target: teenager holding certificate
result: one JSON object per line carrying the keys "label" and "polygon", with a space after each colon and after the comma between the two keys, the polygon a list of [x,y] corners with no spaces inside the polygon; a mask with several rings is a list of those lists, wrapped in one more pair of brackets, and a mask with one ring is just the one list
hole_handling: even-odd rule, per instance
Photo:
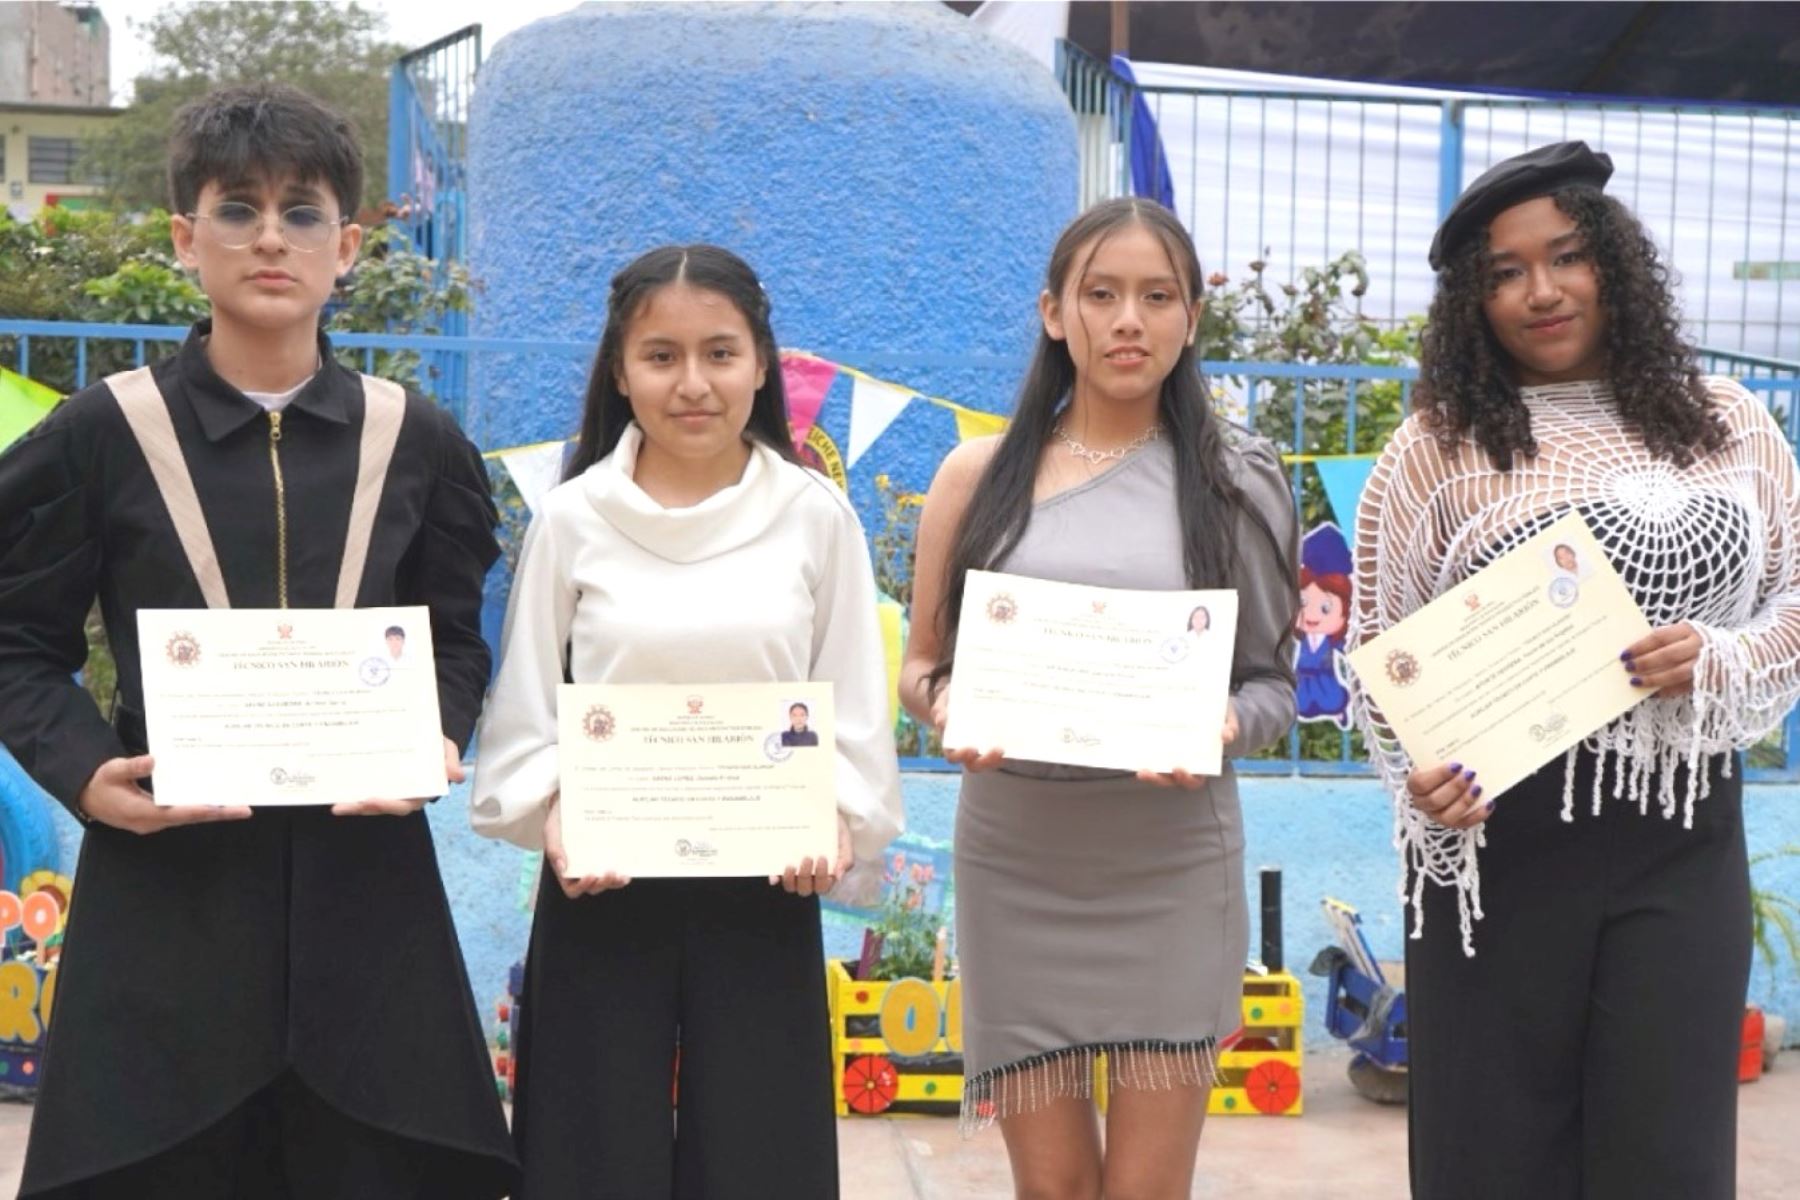
{"label": "teenager holding certificate", "polygon": [[[1187,1196],[1219,1039],[1237,1030],[1248,938],[1239,805],[1229,766],[1216,778],[1090,769],[1004,759],[1004,747],[960,747],[946,753],[965,768],[956,829],[957,933],[964,990],[965,1128],[1000,1121],[1020,1196]],[[1240,602],[1224,740],[1229,754],[1246,755],[1285,733],[1295,715],[1290,630],[1295,612],[1294,512],[1276,451],[1266,442],[1227,428],[1213,414],[1192,350],[1203,277],[1189,236],[1164,207],[1127,198],[1095,206],[1069,226],[1054,248],[1040,305],[1042,333],[1007,434],[964,443],[945,460],[924,507],[918,539],[914,617],[901,690],[909,711],[943,729],[967,571],[990,570],[1064,582],[1152,590],[1236,588]],[[1104,1151],[1090,1095],[1095,1057],[1106,1052],[1112,1089]],[[1187,628],[1206,638],[1208,621],[1195,611]]]}
{"label": "teenager holding certificate", "polygon": [[[746,263],[716,246],[653,249],[614,277],[575,454],[564,483],[544,497],[526,536],[509,605],[501,666],[481,736],[472,812],[477,830],[546,853],[529,955],[513,1126],[525,1176],[519,1199],[686,1197],[823,1200],[839,1194],[819,902],[853,860],[872,864],[902,825],[873,574],[859,521],[839,490],[795,460],[767,295]],[[830,681],[834,691],[838,840],[772,878],[627,878],[611,872],[569,878],[561,818],[557,686],[573,683],[693,685]],[[798,755],[821,741],[797,703],[776,749]],[[679,1109],[668,1107],[679,1043]]]}
{"label": "teenager holding certificate", "polygon": [[[428,607],[439,704],[446,774],[461,778],[458,749],[474,728],[490,660],[478,626],[484,575],[498,553],[485,471],[476,450],[434,403],[339,366],[319,328],[320,313],[360,248],[361,155],[347,122],[292,88],[224,89],[178,115],[170,163],[174,247],[213,307],[174,356],[75,393],[0,459],[0,736],[33,776],[87,825],[24,1177],[23,1196],[211,1200],[250,1196],[490,1198],[506,1195],[516,1171],[420,797],[250,811],[227,789],[207,807],[157,806],[146,751],[145,679],[154,663],[192,661],[201,645],[190,637],[139,645],[139,610]],[[83,622],[98,598],[119,680],[110,723],[74,679],[86,656]]]}
{"label": "teenager holding certificate", "polygon": [[[1679,329],[1667,271],[1637,218],[1604,191],[1611,160],[1578,142],[1543,147],[1497,165],[1472,184],[1447,217],[1430,251],[1439,278],[1422,349],[1416,408],[1383,452],[1359,508],[1353,645],[1364,644],[1510,549],[1573,512],[1583,516],[1653,629],[1620,651],[1619,669],[1646,699],[1495,802],[1461,764],[1410,762],[1366,695],[1358,698],[1373,757],[1395,796],[1415,929],[1407,947],[1413,1195],[1422,1199],[1671,1197],[1724,1200],[1734,1194],[1737,1049],[1751,945],[1738,752],[1777,726],[1800,693],[1800,480],[1792,449],[1761,403],[1729,379],[1701,377]],[[1570,546],[1553,548],[1544,576],[1573,589],[1588,568]]]}

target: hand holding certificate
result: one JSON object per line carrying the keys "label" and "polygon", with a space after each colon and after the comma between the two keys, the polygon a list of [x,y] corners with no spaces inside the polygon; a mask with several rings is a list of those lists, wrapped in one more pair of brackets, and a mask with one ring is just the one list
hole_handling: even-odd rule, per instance
{"label": "hand holding certificate", "polygon": [[372,800],[403,801],[443,795],[448,787],[428,610],[422,606],[358,609],[278,609],[139,610],[138,621],[149,749],[155,760],[155,799],[159,805],[352,805]]}
{"label": "hand holding certificate", "polygon": [[637,685],[561,685],[558,690],[561,832],[568,877],[676,877],[781,876],[807,859],[831,858],[838,850],[832,696],[828,682],[683,686]]}
{"label": "hand holding certificate", "polygon": [[1145,772],[1217,775],[1221,768],[1237,616],[1235,591],[1137,591],[1086,586],[971,570],[966,579],[944,744],[951,747],[1003,751],[1008,758]]}
{"label": "hand holding certificate", "polygon": [[1645,696],[1621,669],[1620,649],[1648,633],[1648,623],[1579,514],[1570,514],[1348,655],[1352,667],[1416,766],[1429,769],[1454,761],[1480,783],[1484,799],[1490,801],[1637,704]]}

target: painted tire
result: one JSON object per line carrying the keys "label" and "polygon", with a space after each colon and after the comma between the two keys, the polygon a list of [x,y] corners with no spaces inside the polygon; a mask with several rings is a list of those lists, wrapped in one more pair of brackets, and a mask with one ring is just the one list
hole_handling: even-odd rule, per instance
{"label": "painted tire", "polygon": [[884,1057],[877,1054],[853,1058],[845,1067],[843,1086],[845,1101],[852,1111],[865,1115],[879,1114],[891,1106],[898,1093],[898,1077],[893,1065]]}
{"label": "painted tire", "polygon": [[0,889],[17,892],[26,876],[36,871],[58,866],[58,844],[51,816],[52,799],[38,787],[6,751],[0,747]]}
{"label": "painted tire", "polygon": [[1245,1078],[1244,1085],[1247,1096],[1252,1106],[1266,1115],[1277,1115],[1288,1111],[1299,1099],[1301,1090],[1300,1077],[1293,1067],[1281,1061],[1266,1061],[1250,1069]]}

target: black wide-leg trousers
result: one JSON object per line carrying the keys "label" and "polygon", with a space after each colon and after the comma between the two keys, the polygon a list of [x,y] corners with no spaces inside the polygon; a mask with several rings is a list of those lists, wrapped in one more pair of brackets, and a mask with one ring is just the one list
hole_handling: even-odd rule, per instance
{"label": "black wide-leg trousers", "polygon": [[[1712,794],[1697,802],[1692,830],[1662,816],[1654,780],[1650,812],[1612,797],[1614,763],[1608,761],[1601,814],[1591,812],[1596,758],[1584,751],[1578,759],[1574,823],[1561,820],[1564,761],[1559,759],[1498,800],[1480,862],[1484,919],[1474,923],[1475,957],[1463,954],[1454,890],[1427,884],[1423,939],[1408,939],[1406,987],[1410,1064],[1410,1167],[1414,1200],[1730,1200],[1735,1195],[1737,1064],[1752,946],[1740,763],[1726,779],[1724,757],[1707,760]],[[1687,771],[1675,778],[1676,795],[1686,797]]]}
{"label": "black wide-leg trousers", "polygon": [[835,1200],[838,1195],[835,1124],[819,904],[758,880],[635,880],[624,888],[570,901],[547,874],[541,883],[521,1006],[513,1130],[525,1176],[517,1200]]}

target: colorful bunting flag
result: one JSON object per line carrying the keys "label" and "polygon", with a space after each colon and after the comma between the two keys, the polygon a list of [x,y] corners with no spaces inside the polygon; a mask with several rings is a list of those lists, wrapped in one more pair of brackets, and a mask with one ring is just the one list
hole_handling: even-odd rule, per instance
{"label": "colorful bunting flag", "polygon": [[1377,455],[1357,456],[1319,456],[1312,460],[1338,524],[1342,529],[1355,530],[1356,511],[1361,495],[1374,467]]}
{"label": "colorful bunting flag", "polygon": [[814,356],[791,352],[783,354],[781,363],[791,429],[796,444],[803,442],[815,423],[820,409],[838,373],[838,367],[832,363]]}
{"label": "colorful bunting flag", "polygon": [[849,442],[846,455],[846,466],[853,469],[870,447],[905,410],[919,393],[856,372],[853,378],[853,388],[851,402]]}
{"label": "colorful bunting flag", "polygon": [[12,371],[0,367],[0,450],[4,448],[35,426],[61,399],[60,394],[53,389]]}
{"label": "colorful bunting flag", "polygon": [[543,496],[561,481],[567,442],[557,441],[524,446],[500,451],[496,455],[511,476],[526,506],[533,511],[537,509]]}

